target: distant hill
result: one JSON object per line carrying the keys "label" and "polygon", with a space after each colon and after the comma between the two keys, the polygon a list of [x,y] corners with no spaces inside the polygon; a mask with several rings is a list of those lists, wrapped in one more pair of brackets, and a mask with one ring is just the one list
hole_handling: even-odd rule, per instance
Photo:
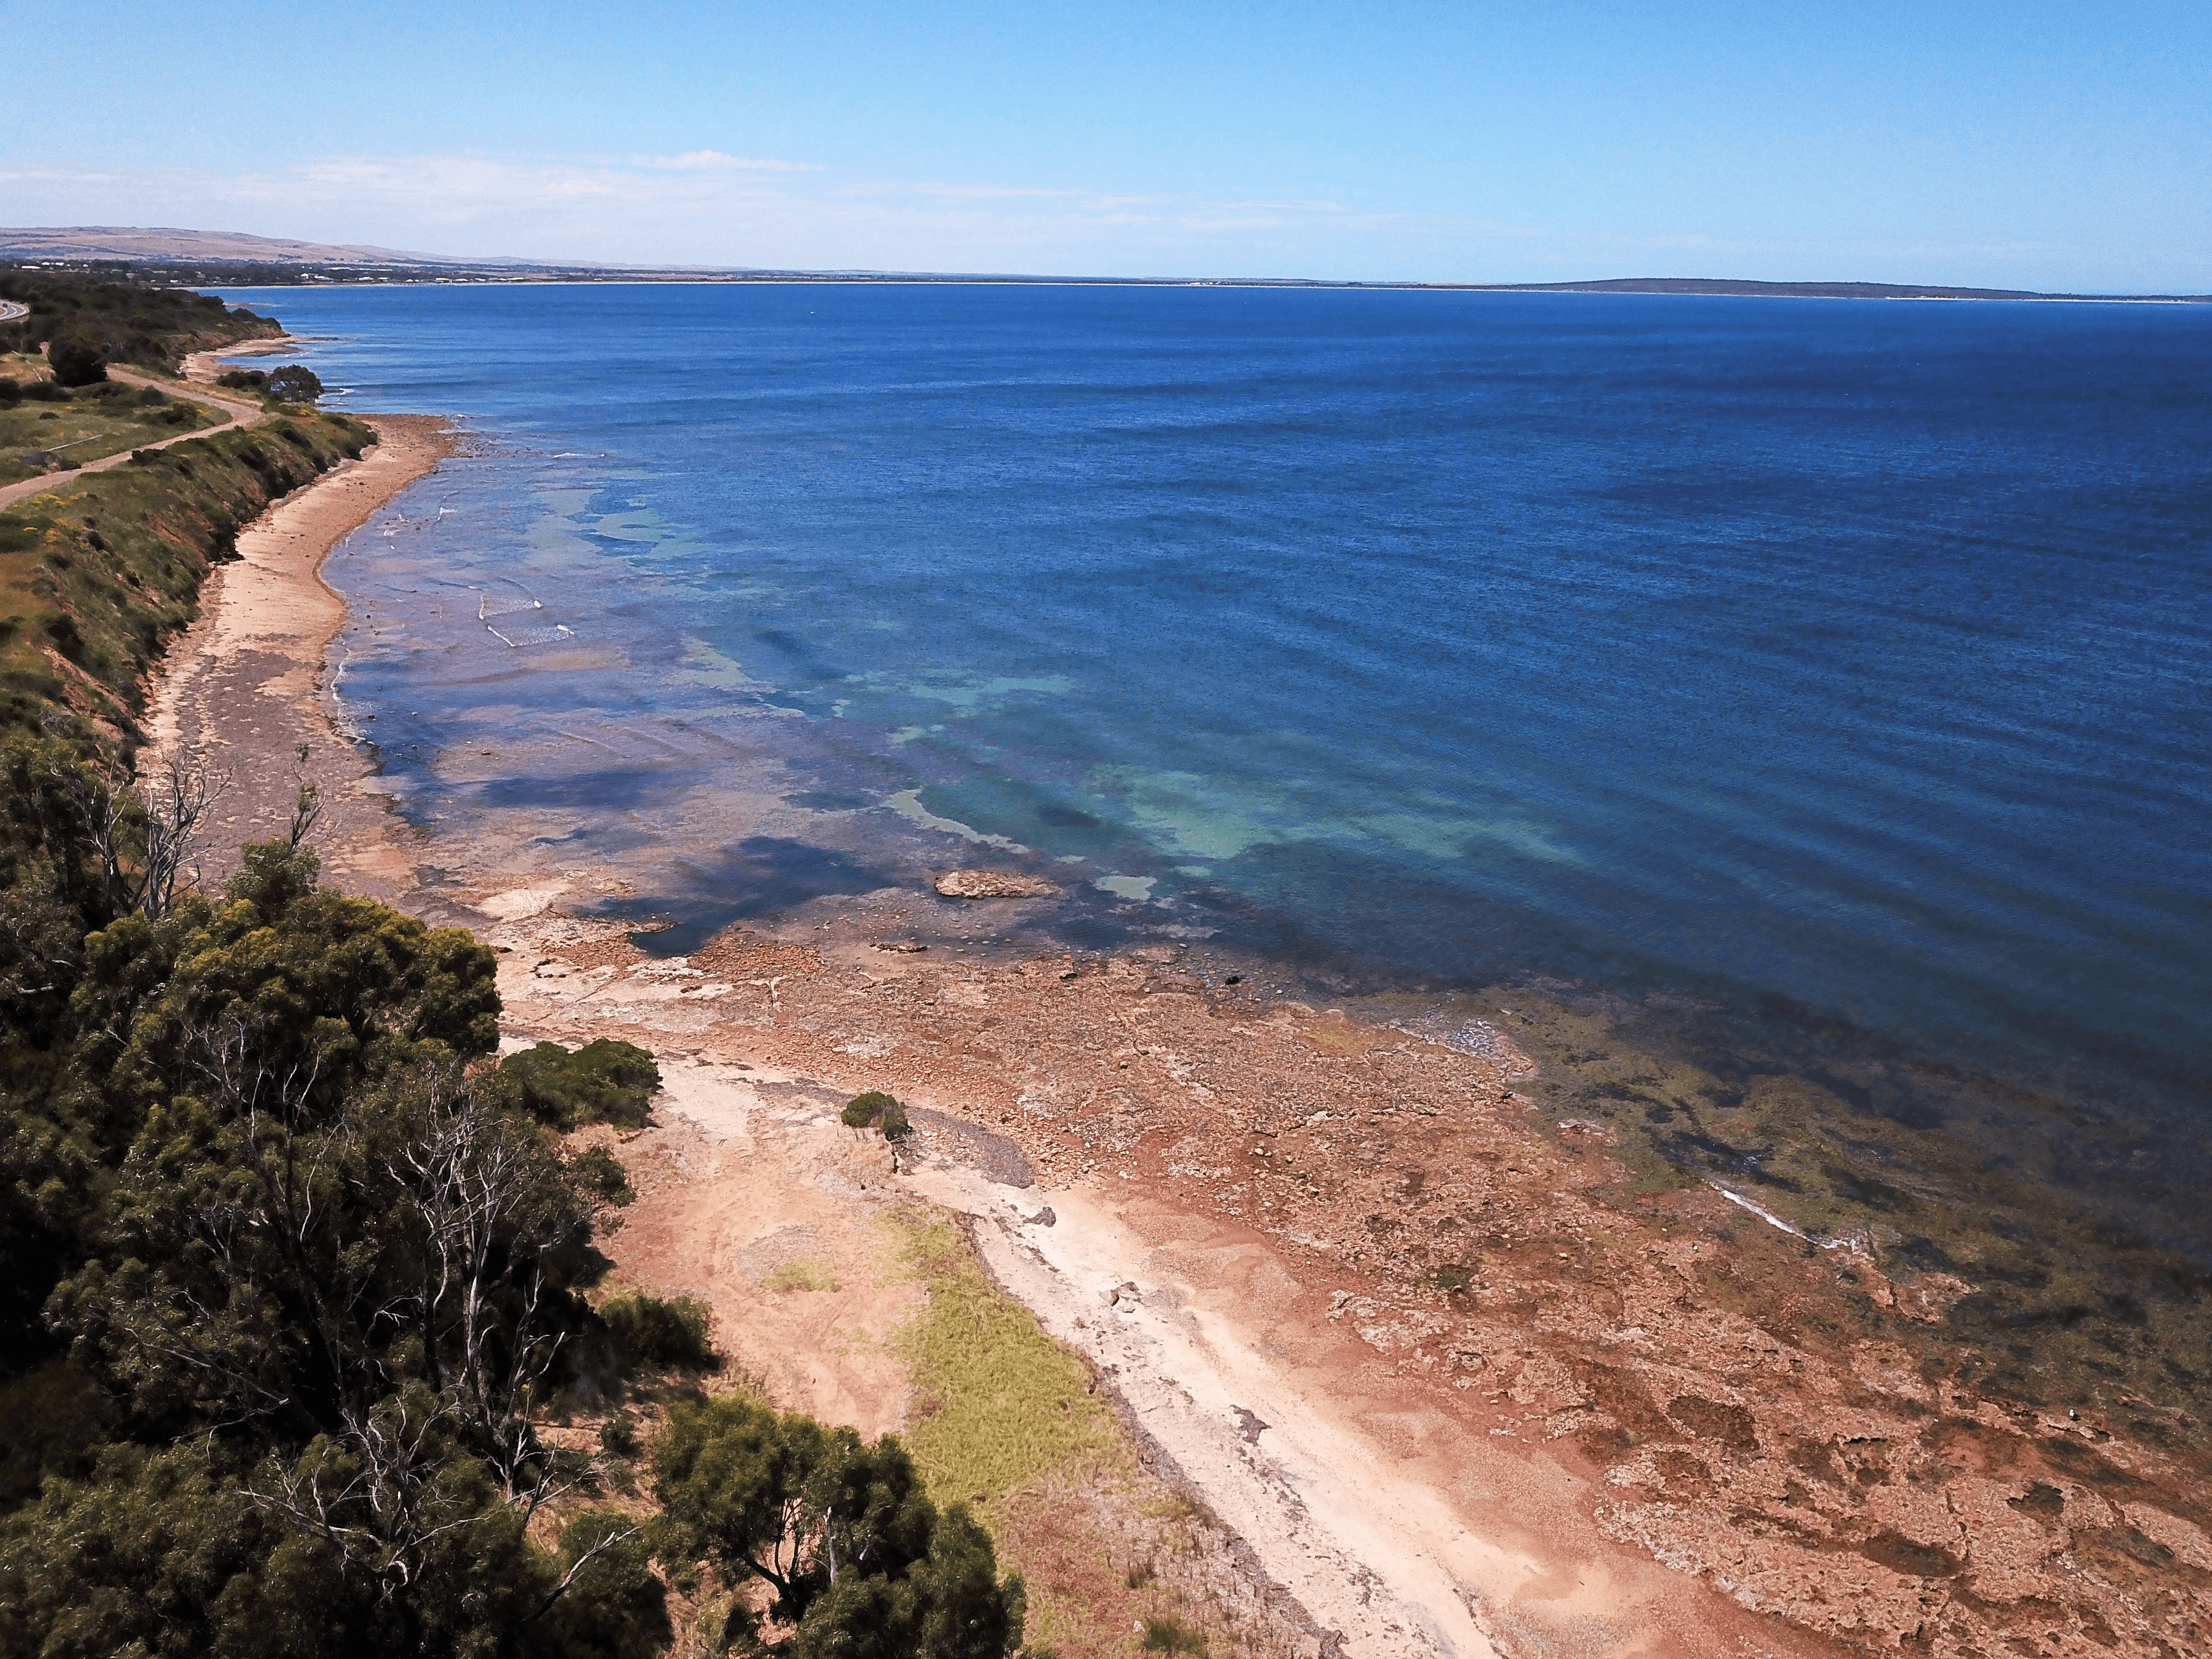
{"label": "distant hill", "polygon": [[330,245],[226,232],[210,232],[173,228],[52,227],[0,229],[0,261],[58,260],[142,263],[324,264],[423,267],[441,265],[507,264],[503,260],[456,260],[446,256],[401,252],[372,246]]}
{"label": "distant hill", "polygon": [[0,264],[58,261],[133,274],[158,285],[202,287],[396,282],[605,281],[908,283],[1452,289],[1462,291],[1744,296],[1881,300],[2051,301],[2055,300],[2212,301],[2212,295],[2100,295],[1937,285],[1838,282],[1779,283],[1719,278],[1639,277],[1544,283],[1401,283],[1293,278],[1118,278],[951,272],[836,271],[696,266],[617,265],[580,261],[551,262],[507,257],[466,258],[173,228],[52,227],[0,229]]}

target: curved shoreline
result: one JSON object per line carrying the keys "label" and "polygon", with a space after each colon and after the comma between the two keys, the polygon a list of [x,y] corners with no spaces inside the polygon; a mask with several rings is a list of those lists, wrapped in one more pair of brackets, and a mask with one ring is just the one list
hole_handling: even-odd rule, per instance
{"label": "curved shoreline", "polygon": [[337,544],[410,485],[433,472],[455,447],[456,434],[435,416],[374,415],[362,417],[378,434],[375,446],[276,503],[238,534],[236,560],[216,569],[202,592],[200,617],[170,647],[155,671],[148,720],[155,750],[204,762],[227,781],[214,815],[202,876],[212,885],[235,866],[240,842],[283,833],[304,783],[314,785],[324,806],[328,872],[345,885],[387,899],[413,886],[413,865],[382,794],[373,787],[374,766],[349,735],[336,728],[324,704],[329,646],[346,624],[349,607],[323,576],[323,566]]}
{"label": "curved shoreline", "polygon": [[[1036,1174],[1018,1209],[945,1139],[890,1186],[970,1216],[986,1261],[1049,1330],[1081,1352],[1205,1504],[1349,1655],[1463,1654],[1569,1643],[1593,1655],[1814,1654],[1929,1633],[1936,1653],[1974,1652],[2026,1612],[2081,1632],[2142,1628],[2146,1602],[2072,1573],[2069,1554],[2126,1525],[2191,1565],[2212,1553],[2187,1463],[2130,1439],[2125,1419],[2089,1408],[2063,1421],[1991,1395],[1939,1364],[1941,1308],[1912,1307],[1877,1269],[1843,1276],[1714,1192],[1630,1188],[1600,1123],[1537,1124],[1496,1064],[1369,1023],[1210,987],[1157,948],[1099,961],[981,962],[732,929],[686,958],[647,959],[616,925],[561,915],[602,872],[514,873],[461,920],[503,951],[499,982],[510,1037],[625,1037],[654,1049],[668,1078],[662,1124],[623,1152],[643,1194],[613,1253],[626,1280],[708,1295],[724,1342],[785,1366],[776,1403],[837,1418],[906,1411],[903,1382],[824,1317],[811,1334],[774,1324],[792,1312],[741,1269],[782,1219],[831,1228],[811,1159],[842,1153],[848,1134],[816,1099],[882,1086],[1017,1143]],[[216,816],[222,842],[281,831],[303,777],[324,793],[329,873],[344,885],[435,913],[367,755],[327,717],[328,650],[348,612],[320,568],[336,543],[453,450],[438,422],[377,416],[378,447],[278,504],[248,529],[161,672],[157,741],[229,759],[240,776]],[[793,1143],[787,1170],[762,1152],[770,1127]],[[1986,1448],[1986,1468],[1958,1463],[1949,1446]],[[892,904],[890,892],[846,902],[855,913]],[[2031,1506],[2061,1494],[2064,1525]]]}

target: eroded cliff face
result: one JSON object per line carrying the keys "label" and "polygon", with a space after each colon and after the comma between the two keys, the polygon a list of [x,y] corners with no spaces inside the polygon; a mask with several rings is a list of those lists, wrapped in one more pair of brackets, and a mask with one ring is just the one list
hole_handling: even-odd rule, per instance
{"label": "eroded cliff face", "polygon": [[[851,1091],[876,1087],[982,1125],[1019,1145],[1042,1188],[1080,1186],[1170,1243],[1180,1231],[1245,1241],[1276,1265],[1264,1318],[1285,1367],[1306,1366],[1314,1389],[1356,1394],[1375,1422],[1401,1414],[1409,1459],[1448,1446],[1435,1478],[1447,1486],[1468,1468],[1520,1483],[1506,1522],[1599,1539],[1716,1588],[1753,1617],[1716,1646],[1678,1629],[1658,1650],[1741,1651],[1741,1644],[1951,1655],[2093,1653],[2174,1656],[2212,1650],[2212,1555],[2203,1458],[2183,1444],[2162,1450],[2099,1411],[2039,1408],[1980,1390],[1945,1310],[1973,1286],[1956,1275],[1891,1276],[1875,1246],[1794,1237],[1713,1188],[1641,1177],[1611,1155],[1604,1125],[1549,1124],[1513,1091],[1510,1042],[1484,1060],[1297,1004],[1268,1006],[1203,983],[1164,949],[1097,963],[1054,957],[994,967],[853,945],[833,952],[757,935],[727,934],[690,961],[651,963],[609,931],[544,915],[500,928],[510,1018],[550,1035],[629,1030],[662,1050],[751,1058]],[[1494,1610],[1500,1650],[1515,1650],[1510,1610]]]}

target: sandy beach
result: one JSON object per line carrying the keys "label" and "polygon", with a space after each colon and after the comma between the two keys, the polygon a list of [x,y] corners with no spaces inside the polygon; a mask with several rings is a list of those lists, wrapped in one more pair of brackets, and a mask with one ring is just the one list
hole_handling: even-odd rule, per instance
{"label": "sandy beach", "polygon": [[[2200,1473],[2092,1413],[2038,1412],[1979,1392],[1946,1358],[1941,1315],[1965,1280],[1888,1273],[1871,1242],[1812,1242],[1786,1232],[1719,1191],[1627,1169],[1598,1126],[1547,1125],[1516,1092],[1510,1039],[1485,1060],[1308,1005],[1266,1001],[1199,975],[1176,946],[1007,963],[903,945],[915,903],[961,904],[896,890],[853,898],[836,943],[733,928],[689,958],[650,958],[617,927],[565,913],[603,874],[583,868],[423,891],[432,845],[388,811],[367,755],[334,716],[326,656],[346,610],[319,574],[331,547],[452,452],[453,434],[423,417],[370,416],[378,445],[246,530],[159,678],[157,746],[205,757],[229,776],[205,870],[218,879],[239,841],[281,830],[303,781],[322,793],[328,878],[477,933],[498,951],[508,1042],[617,1036],[652,1048],[667,1079],[654,1126],[617,1146],[640,1198],[607,1246],[622,1281],[709,1300],[720,1343],[783,1405],[879,1432],[919,1409],[891,1340],[920,1291],[884,1271],[884,1218],[918,1204],[958,1218],[994,1277],[1087,1364],[1142,1452],[1142,1492],[1060,1492],[1051,1528],[1003,1516],[1002,1556],[1096,1627],[1055,1637],[1063,1654],[1132,1652],[1146,1594],[1221,1620],[1214,1650],[1352,1655],[2177,1654],[2212,1643],[2212,1537]],[[933,1115],[902,1158],[842,1127],[836,1107],[877,1087]],[[1112,1565],[1150,1537],[1146,1504],[1172,1492],[1189,1547],[1146,1589]],[[837,1289],[773,1289],[774,1269],[800,1255],[836,1264]],[[968,901],[1018,919],[1024,899]]]}
{"label": "sandy beach", "polygon": [[236,560],[217,567],[203,591],[201,617],[166,657],[149,699],[149,728],[156,754],[182,752],[199,758],[223,781],[204,869],[208,880],[217,882],[234,866],[240,842],[280,834],[289,822],[302,784],[316,786],[329,827],[326,874],[350,889],[390,900],[413,889],[405,825],[388,811],[359,746],[336,722],[325,659],[348,615],[344,601],[322,580],[321,568],[332,546],[453,452],[454,435],[441,421],[418,416],[373,416],[377,441],[358,461],[342,464],[312,485],[289,495],[238,535]]}

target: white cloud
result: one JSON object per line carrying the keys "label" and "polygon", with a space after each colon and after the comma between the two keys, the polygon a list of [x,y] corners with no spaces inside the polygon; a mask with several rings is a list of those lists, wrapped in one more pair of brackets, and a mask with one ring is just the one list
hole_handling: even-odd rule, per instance
{"label": "white cloud", "polygon": [[[230,174],[182,168],[147,172],[0,163],[0,218],[14,223],[162,223],[474,257],[834,269],[1027,270],[1092,274],[1299,274],[1294,241],[1324,226],[1331,235],[1391,222],[1329,204],[1212,202],[1048,186],[851,179],[801,161],[752,160],[703,150],[620,161],[470,156],[331,156],[280,168]],[[1328,274],[1367,264],[1348,246]]]}
{"label": "white cloud", "polygon": [[636,165],[647,167],[672,170],[692,170],[705,169],[785,172],[819,171],[814,164],[786,161],[738,157],[711,149],[699,149],[672,156],[638,158]]}
{"label": "white cloud", "polygon": [[1552,281],[1602,276],[1694,276],[1965,282],[2010,287],[2212,289],[2212,269],[2179,260],[2160,274],[2136,254],[2109,267],[2076,250],[2026,245],[1735,238],[1704,233],[1630,235],[1601,228],[1497,222],[1464,215],[1376,211],[1332,200],[1216,199],[1028,183],[859,178],[799,160],[758,160],[704,149],[669,155],[611,158],[350,155],[237,173],[186,168],[135,170],[0,161],[0,223],[182,226],[462,256],[769,269],[981,271],[1154,276],[1267,276],[1481,281]]}

